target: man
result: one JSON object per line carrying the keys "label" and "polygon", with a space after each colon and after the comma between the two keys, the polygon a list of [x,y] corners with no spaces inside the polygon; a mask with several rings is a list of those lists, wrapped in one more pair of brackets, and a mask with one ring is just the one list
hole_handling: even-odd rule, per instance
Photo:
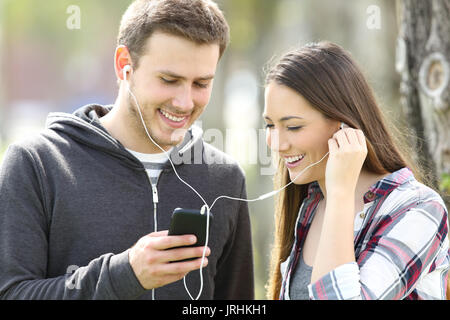
{"label": "man", "polygon": [[[183,247],[196,243],[193,235],[167,236],[172,211],[177,207],[199,209],[205,204],[192,190],[177,178],[176,173],[200,193],[209,205],[220,195],[246,198],[245,182],[242,170],[224,154],[202,141],[200,128],[192,125],[209,102],[217,64],[227,45],[229,36],[228,26],[217,5],[208,0],[138,0],[131,5],[122,19],[115,56],[115,70],[120,82],[119,94],[114,106],[88,105],[71,114],[58,113],[49,115],[46,129],[34,138],[11,145],[0,170],[0,297],[11,299],[190,299],[182,280],[186,273],[185,283],[195,298],[200,287],[200,269],[204,247]],[[246,203],[220,199],[213,208],[209,242],[202,270],[204,281],[200,299],[253,299],[253,270],[249,214]],[[160,147],[169,154],[176,168],[175,172]]]}

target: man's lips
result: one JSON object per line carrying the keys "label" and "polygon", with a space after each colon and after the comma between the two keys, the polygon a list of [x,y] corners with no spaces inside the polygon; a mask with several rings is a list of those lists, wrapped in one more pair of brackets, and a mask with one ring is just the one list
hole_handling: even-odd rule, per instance
{"label": "man's lips", "polygon": [[170,113],[165,110],[161,109],[158,109],[158,112],[164,122],[168,124],[170,127],[175,128],[181,128],[185,126],[188,121],[190,117],[190,115],[177,115]]}

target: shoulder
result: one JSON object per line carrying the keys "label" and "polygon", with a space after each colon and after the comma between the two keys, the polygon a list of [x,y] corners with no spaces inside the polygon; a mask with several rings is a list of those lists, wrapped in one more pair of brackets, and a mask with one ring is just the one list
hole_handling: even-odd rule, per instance
{"label": "shoulder", "polygon": [[53,168],[55,163],[63,158],[62,155],[65,151],[60,147],[69,145],[66,140],[55,131],[48,129],[44,129],[39,132],[28,136],[27,137],[13,142],[8,147],[1,162],[1,167],[5,170],[20,170],[40,172],[46,167]]}
{"label": "shoulder", "polygon": [[434,216],[438,220],[447,220],[448,210],[442,198],[437,191],[415,180],[410,181],[411,187],[414,190],[416,202],[414,207],[418,210],[425,210],[429,214]]}
{"label": "shoulder", "polygon": [[40,154],[47,154],[55,149],[56,144],[60,145],[63,139],[61,136],[54,131],[49,129],[44,129],[44,130],[26,137],[20,140],[15,141],[9,145],[7,153],[11,152],[15,153],[28,154],[34,158]]}
{"label": "shoulder", "polygon": [[405,202],[418,205],[422,205],[428,203],[435,203],[440,205],[444,209],[446,209],[444,202],[442,198],[437,191],[426,185],[420,182],[415,179],[412,179],[407,182],[401,185],[395,190],[394,196]]}
{"label": "shoulder", "polygon": [[45,140],[41,134],[35,134],[24,139],[18,140],[10,144],[7,149],[1,162],[0,171],[0,185],[7,186],[7,188],[14,190],[20,190],[24,193],[26,189],[32,186],[37,190],[42,184],[43,180],[43,169],[44,167],[42,158],[47,154],[49,154],[49,148],[44,148]]}
{"label": "shoulder", "polygon": [[390,192],[382,204],[379,211],[383,215],[389,215],[395,221],[397,217],[402,219],[408,216],[412,217],[412,213],[421,215],[433,220],[439,225],[440,224],[447,221],[448,212],[442,197],[436,191],[413,178],[402,184]]}
{"label": "shoulder", "polygon": [[236,179],[241,180],[245,180],[245,172],[234,158],[220,150],[208,143],[203,142],[204,150],[204,154],[203,159],[213,173],[218,175]]}
{"label": "shoulder", "polygon": [[[13,144],[19,147],[22,147],[27,150],[38,150],[44,148],[50,144],[54,144],[60,142],[66,139],[61,135],[61,131],[55,130],[53,128],[49,128],[46,123],[45,127],[31,134],[30,134],[23,138],[15,141]],[[53,116],[59,113],[55,113],[48,116],[47,121],[53,114]]]}

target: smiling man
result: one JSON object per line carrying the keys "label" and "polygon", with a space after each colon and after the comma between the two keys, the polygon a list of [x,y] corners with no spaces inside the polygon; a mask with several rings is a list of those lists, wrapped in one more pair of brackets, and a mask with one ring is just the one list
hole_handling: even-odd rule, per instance
{"label": "smiling man", "polygon": [[[209,205],[219,195],[246,198],[244,173],[234,161],[202,140],[201,129],[193,125],[209,102],[217,65],[228,43],[229,35],[228,25],[216,4],[208,0],[139,0],[132,3],[122,19],[114,63],[115,71],[120,84],[116,103],[110,106],[90,105],[81,108],[73,114],[55,113],[49,115],[46,129],[36,137],[10,145],[0,171],[0,297],[4,299],[189,299],[183,280],[196,297],[200,284],[200,269],[204,247],[188,247],[197,241],[192,235],[167,236],[172,211],[178,207],[200,210],[204,203],[194,192],[179,180],[167,158],[180,159],[175,166],[177,173],[200,193]],[[202,268],[204,285],[199,299],[252,299],[254,295],[252,249],[248,208],[245,202],[221,200],[213,207],[209,243]],[[192,161],[197,150],[201,152],[203,163]]]}
{"label": "smiling man", "polygon": [[[200,44],[180,36],[158,30],[153,33],[144,47],[145,53],[139,60],[139,68],[132,72],[129,80],[131,89],[136,96],[141,108],[145,111],[144,119],[152,137],[161,147],[167,151],[174,145],[181,142],[184,136],[178,133],[184,133],[182,129],[189,129],[203,112],[210,99],[213,81],[220,52],[219,44],[213,43]],[[136,105],[131,97],[124,83],[121,87],[121,93],[113,110],[100,120],[111,135],[133,150],[145,153],[161,153],[160,149],[149,141],[141,121]],[[123,68],[133,63],[127,47],[121,44],[116,50],[115,63],[117,76],[123,80]]]}

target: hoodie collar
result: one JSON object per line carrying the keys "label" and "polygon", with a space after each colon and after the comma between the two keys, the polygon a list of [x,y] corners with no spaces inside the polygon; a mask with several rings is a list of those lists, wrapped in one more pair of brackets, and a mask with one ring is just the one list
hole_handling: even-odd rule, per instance
{"label": "hoodie collar", "polygon": [[[99,119],[107,114],[114,107],[111,105],[104,106],[95,104],[91,104],[80,108],[72,114],[58,112],[49,114],[46,123],[46,128],[61,132],[67,135],[81,143],[97,149],[103,151],[127,161],[136,162],[137,159],[130,153],[126,149],[120,142],[112,137],[101,124]],[[172,161],[175,165],[179,165],[187,163],[195,163],[202,158],[203,147],[202,140],[203,130],[194,124],[186,133],[183,142],[173,148],[170,156]],[[168,167],[172,166],[168,163]]]}

